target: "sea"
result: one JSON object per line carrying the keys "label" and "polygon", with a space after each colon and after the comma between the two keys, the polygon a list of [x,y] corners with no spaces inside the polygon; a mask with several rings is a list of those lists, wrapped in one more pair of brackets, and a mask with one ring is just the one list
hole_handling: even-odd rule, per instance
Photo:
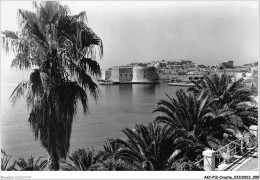
{"label": "sea", "polygon": [[[72,152],[78,148],[85,147],[83,148],[93,147],[97,149],[101,149],[105,141],[109,138],[124,138],[125,136],[121,130],[125,128],[134,128],[135,123],[147,125],[154,119],[157,114],[152,112],[155,107],[157,102],[162,99],[167,99],[166,94],[174,98],[176,90],[183,87],[168,86],[167,82],[158,84],[132,84],[110,85],[99,85],[100,91],[100,95],[97,102],[93,98],[89,98],[89,112],[85,117],[83,114],[82,108],[79,103],[78,112],[74,120],[72,130],[70,152]],[[22,157],[27,158],[31,156],[31,155],[37,157],[42,156],[47,157],[47,152],[41,145],[39,141],[35,139],[28,122],[29,112],[26,105],[25,98],[22,98],[13,106],[10,100],[10,96],[14,89],[20,81],[28,78],[29,71],[8,70],[1,73],[1,109],[0,113],[1,125],[1,148],[5,150],[8,154],[12,154],[15,157]]]}

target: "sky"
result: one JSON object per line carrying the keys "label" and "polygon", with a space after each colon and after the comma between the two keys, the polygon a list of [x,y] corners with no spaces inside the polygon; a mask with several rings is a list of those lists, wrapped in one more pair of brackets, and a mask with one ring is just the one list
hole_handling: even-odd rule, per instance
{"label": "sky", "polygon": [[[213,65],[217,63],[229,60],[233,60],[235,65],[241,65],[247,63],[259,61],[259,6],[257,1],[171,1],[84,1],[62,1],[61,4],[66,4],[70,7],[72,14],[77,14],[82,11],[86,11],[88,19],[88,24],[103,41],[104,47],[104,55],[100,62],[101,68],[107,68],[119,65],[125,65],[134,62],[147,62],[159,60],[169,60],[176,61],[182,59],[188,59],[198,64]],[[1,31],[6,29],[13,30],[18,30],[16,15],[18,8],[32,10],[32,5],[30,1],[1,1]],[[9,68],[11,57],[1,54],[1,68]]]}

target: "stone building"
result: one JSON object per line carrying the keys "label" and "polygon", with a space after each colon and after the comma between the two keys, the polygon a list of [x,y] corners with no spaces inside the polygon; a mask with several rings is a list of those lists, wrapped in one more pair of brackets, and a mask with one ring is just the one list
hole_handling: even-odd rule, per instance
{"label": "stone building", "polygon": [[172,79],[173,76],[178,76],[178,69],[158,69],[157,72],[158,78],[161,80],[168,80]]}
{"label": "stone building", "polygon": [[131,67],[116,67],[111,70],[111,81],[113,82],[128,83],[132,81],[133,72],[133,68]]}
{"label": "stone building", "polygon": [[133,67],[133,76],[132,83],[156,83],[158,78],[156,71],[156,68],[154,67],[146,67],[137,66]]}
{"label": "stone building", "polygon": [[101,80],[106,80],[104,81],[108,80],[111,80],[111,69],[105,70],[107,69],[102,69],[101,74]]}
{"label": "stone building", "polygon": [[202,77],[209,72],[201,71],[192,71],[190,72],[189,72],[183,75],[181,75],[178,77],[181,81],[188,82],[192,80],[196,81],[204,78]]}
{"label": "stone building", "polygon": [[234,66],[233,65],[233,61],[227,61],[220,63],[216,65],[218,68],[233,68]]}

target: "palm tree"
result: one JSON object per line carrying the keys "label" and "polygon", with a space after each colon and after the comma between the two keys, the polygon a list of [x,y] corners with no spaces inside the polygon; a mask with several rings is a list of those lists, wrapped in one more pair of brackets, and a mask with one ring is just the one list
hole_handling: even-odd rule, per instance
{"label": "palm tree", "polygon": [[[223,137],[224,132],[233,136],[233,131],[237,130],[236,124],[228,123],[230,115],[234,115],[234,113],[228,109],[223,109],[215,110],[209,107],[215,100],[210,100],[206,92],[202,91],[196,96],[192,93],[186,93],[183,89],[179,89],[181,90],[176,91],[176,99],[172,98],[167,95],[170,101],[162,100],[158,102],[156,107],[153,112],[159,112],[164,114],[157,115],[154,122],[166,124],[172,127],[176,131],[180,131],[186,139],[186,141],[189,140],[191,144],[195,143],[194,146],[213,148],[217,148],[221,143],[220,141]],[[194,155],[193,159],[197,157]]]}
{"label": "palm tree", "polygon": [[193,86],[189,86],[187,90],[189,92],[193,92],[196,96],[202,89],[206,89],[206,85],[205,82],[204,77],[202,78],[201,79],[196,81],[194,80],[189,80],[195,85]]}
{"label": "palm tree", "polygon": [[62,170],[69,171],[85,171],[90,170],[90,167],[94,164],[96,163],[96,157],[95,159],[96,153],[95,149],[91,148],[91,149],[78,148],[80,149],[75,150],[72,154],[68,156],[70,160],[72,163],[67,162],[63,162],[61,168]]}
{"label": "palm tree", "polygon": [[41,162],[39,161],[43,158],[41,157],[40,157],[36,159],[34,158],[36,157],[31,156],[27,161],[23,158],[19,158],[16,163],[17,164],[19,168],[18,170],[23,171],[43,171],[44,169],[47,165],[48,161],[46,160],[45,160]]}
{"label": "palm tree", "polygon": [[16,161],[15,161],[12,163],[11,164],[9,163],[12,156],[13,155],[8,155],[2,148],[1,150],[2,156],[3,156],[5,157],[1,158],[1,171],[11,171],[16,170],[15,165],[16,165]]}
{"label": "palm tree", "polygon": [[111,145],[111,140],[108,140],[104,146],[104,151],[97,151],[93,148],[87,148],[89,149],[81,148],[78,149],[68,156],[71,163],[70,162],[62,161],[61,168],[62,170],[69,171],[101,171],[116,170],[116,167],[113,160],[113,154],[115,153],[116,149],[112,149],[118,145],[112,144]]}
{"label": "palm tree", "polygon": [[107,140],[103,146],[103,150],[99,150],[96,157],[97,158],[97,162],[95,165],[91,166],[91,170],[108,171],[124,170],[122,169],[124,168],[119,165],[121,164],[117,164],[114,159],[114,156],[115,154],[121,146],[121,145],[117,143],[113,143],[116,141],[112,139],[107,139]]}
{"label": "palm tree", "polygon": [[71,130],[74,115],[77,113],[78,101],[81,101],[85,115],[88,109],[88,97],[87,90],[96,100],[100,92],[97,85],[91,78],[100,76],[100,67],[97,61],[103,55],[103,47],[101,39],[86,25],[86,13],[82,12],[77,15],[71,15],[68,6],[63,6],[57,1],[46,1],[44,2],[33,2],[34,8],[34,12],[18,9],[18,16],[20,32],[2,31],[2,41],[5,52],[9,52],[10,48],[15,54],[15,58],[12,62],[12,67],[16,67],[22,69],[29,69],[34,68],[30,74],[29,79],[21,82],[14,90],[11,96],[12,103],[15,103],[22,95],[26,95],[26,100],[30,113],[29,121],[36,139],[39,139],[42,145],[47,151],[49,155],[49,170],[59,170],[59,160],[66,157],[69,151]]}
{"label": "palm tree", "polygon": [[216,99],[215,103],[211,104],[216,108],[220,109],[226,106],[235,112],[235,114],[239,116],[242,120],[245,126],[256,125],[258,124],[258,111],[256,106],[250,106],[250,104],[254,104],[253,93],[250,88],[247,88],[243,82],[243,77],[237,80],[232,82],[232,76],[230,76],[225,73],[220,76],[216,73],[209,76],[205,75],[202,81],[198,82],[192,82],[196,85],[188,89],[188,91],[191,91],[196,94],[203,90],[208,92],[211,97]]}
{"label": "palm tree", "polygon": [[124,170],[166,170],[170,165],[175,157],[179,152],[176,153],[177,149],[177,137],[181,137],[179,133],[174,131],[167,125],[163,126],[152,122],[147,126],[137,124],[133,130],[126,128],[122,130],[127,137],[127,140],[117,139],[112,143],[119,143],[120,147],[114,155],[114,159],[117,165],[121,167]]}
{"label": "palm tree", "polygon": [[168,170],[183,171],[203,171],[203,168],[198,165],[194,164],[195,163],[186,157],[184,157],[174,162],[171,167],[170,166]]}

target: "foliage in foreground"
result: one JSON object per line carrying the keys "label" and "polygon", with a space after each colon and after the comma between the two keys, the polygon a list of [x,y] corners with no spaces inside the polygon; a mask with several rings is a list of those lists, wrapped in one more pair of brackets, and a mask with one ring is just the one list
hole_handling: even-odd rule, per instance
{"label": "foliage in foreground", "polygon": [[10,162],[12,155],[8,155],[2,148],[1,150],[2,156],[4,156],[5,157],[1,158],[1,170],[4,171],[43,171],[47,165],[48,161],[46,160],[41,161],[41,160],[43,157],[36,158],[32,156],[28,159],[26,160],[23,158],[14,159],[12,163]]}
{"label": "foliage in foreground", "polygon": [[204,76],[203,80],[197,81],[193,81],[195,86],[188,88],[188,91],[192,92],[196,95],[202,91],[206,91],[210,98],[215,100],[215,103],[212,104],[211,107],[217,109],[228,108],[233,111],[236,115],[240,117],[244,125],[248,127],[251,125],[258,125],[258,110],[255,104],[256,104],[253,98],[254,94],[250,88],[246,86],[243,82],[243,78],[236,80],[232,80],[233,78],[225,73],[221,75],[216,74],[208,75]]}
{"label": "foliage in foreground", "polygon": [[1,162],[1,170],[4,171],[12,171],[16,170],[15,168],[16,162],[11,163],[10,160],[12,156],[13,155],[8,155],[2,148],[1,150],[1,155],[2,153]]}

